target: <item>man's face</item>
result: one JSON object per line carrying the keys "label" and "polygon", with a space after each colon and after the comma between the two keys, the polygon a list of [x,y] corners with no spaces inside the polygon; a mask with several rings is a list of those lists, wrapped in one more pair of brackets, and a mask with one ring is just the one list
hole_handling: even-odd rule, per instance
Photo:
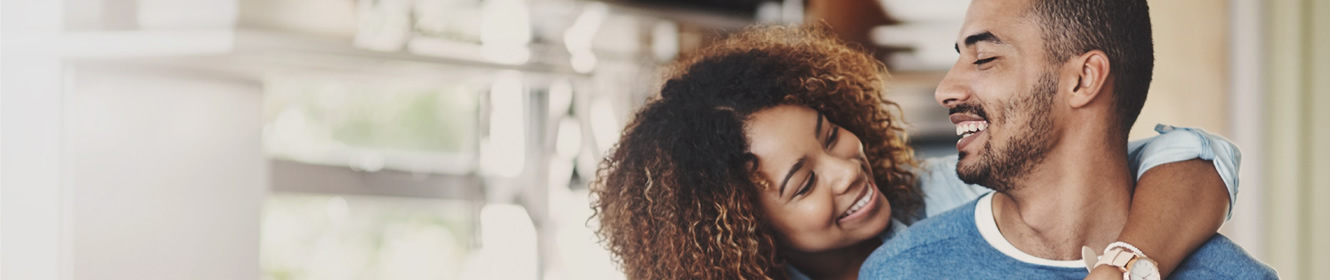
{"label": "man's face", "polygon": [[957,133],[964,137],[956,143],[960,158],[957,168],[958,175],[967,183],[979,184],[1001,191],[1009,191],[1040,162],[1055,143],[1054,121],[1060,113],[1052,106],[1057,99],[1058,80],[1057,68],[1048,63],[1039,25],[1025,12],[1029,0],[973,0],[956,44],[960,56],[936,90],[935,98],[942,106],[950,108],[950,119],[957,127]]}

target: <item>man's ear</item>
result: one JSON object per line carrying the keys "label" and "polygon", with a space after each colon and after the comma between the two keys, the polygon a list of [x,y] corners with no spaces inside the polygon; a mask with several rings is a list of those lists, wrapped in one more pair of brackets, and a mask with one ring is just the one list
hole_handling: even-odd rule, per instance
{"label": "man's ear", "polygon": [[1092,50],[1074,58],[1071,67],[1074,67],[1074,74],[1075,81],[1068,101],[1070,106],[1074,108],[1080,108],[1092,102],[1105,90],[1111,68],[1107,54],[1100,50]]}

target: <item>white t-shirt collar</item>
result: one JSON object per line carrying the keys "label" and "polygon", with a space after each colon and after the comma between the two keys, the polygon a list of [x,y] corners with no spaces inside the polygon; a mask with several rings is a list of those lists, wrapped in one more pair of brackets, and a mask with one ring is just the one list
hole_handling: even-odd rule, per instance
{"label": "white t-shirt collar", "polygon": [[975,211],[975,220],[979,233],[990,246],[1002,253],[1019,261],[1031,264],[1046,266],[1072,268],[1085,268],[1085,263],[1081,260],[1054,260],[1037,257],[1024,252],[1020,250],[1010,243],[1001,233],[996,223],[992,210],[993,206],[992,199],[995,194],[995,192],[984,195],[978,199]]}

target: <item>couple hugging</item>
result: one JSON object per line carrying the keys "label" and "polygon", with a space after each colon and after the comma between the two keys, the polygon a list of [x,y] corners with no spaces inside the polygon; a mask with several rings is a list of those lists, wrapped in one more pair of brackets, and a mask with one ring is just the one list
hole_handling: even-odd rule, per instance
{"label": "couple hugging", "polygon": [[592,189],[599,234],[629,279],[1273,279],[1276,273],[1218,233],[1236,194],[1239,153],[1229,141],[1196,129],[1156,126],[1159,136],[1130,142],[1126,138],[1145,101],[1153,69],[1153,47],[1148,8],[1145,0],[974,0],[955,44],[960,57],[936,89],[935,100],[948,109],[959,138],[956,157],[917,160],[906,140],[898,106],[884,97],[887,69],[867,55],[843,45],[819,28],[775,27],[752,28],[681,60],[672,67],[659,91],[634,116],[598,170]]}

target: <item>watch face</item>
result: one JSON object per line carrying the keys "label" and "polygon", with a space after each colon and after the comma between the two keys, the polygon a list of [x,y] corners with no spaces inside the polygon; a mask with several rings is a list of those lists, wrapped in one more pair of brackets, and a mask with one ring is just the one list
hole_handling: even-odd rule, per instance
{"label": "watch face", "polygon": [[1159,280],[1160,278],[1157,265],[1154,261],[1146,259],[1147,260],[1138,260],[1132,265],[1130,271],[1128,272],[1131,280]]}

